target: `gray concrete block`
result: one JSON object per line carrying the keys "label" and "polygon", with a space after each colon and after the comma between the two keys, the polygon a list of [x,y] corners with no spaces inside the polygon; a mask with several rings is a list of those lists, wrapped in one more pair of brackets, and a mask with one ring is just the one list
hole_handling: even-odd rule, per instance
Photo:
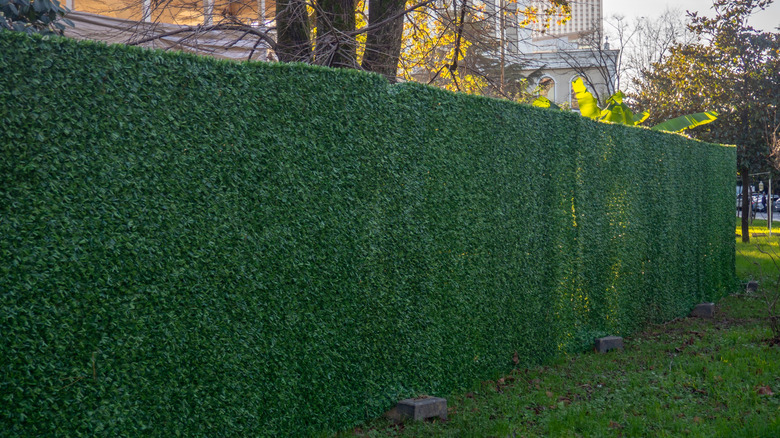
{"label": "gray concrete block", "polygon": [[746,292],[750,293],[753,292],[757,292],[758,288],[758,282],[756,281],[749,281],[746,288]]}
{"label": "gray concrete block", "polygon": [[396,407],[397,413],[404,418],[410,418],[414,420],[423,420],[429,418],[438,417],[442,419],[447,419],[447,404],[446,399],[437,397],[426,397],[422,398],[406,399],[399,402]]}
{"label": "gray concrete block", "polygon": [[605,353],[609,351],[614,349],[621,350],[623,349],[623,338],[616,336],[606,336],[608,337],[597,338],[595,341],[595,351],[598,353]]}
{"label": "gray concrete block", "polygon": [[696,305],[690,314],[691,317],[708,318],[713,318],[715,312],[714,303],[703,303]]}

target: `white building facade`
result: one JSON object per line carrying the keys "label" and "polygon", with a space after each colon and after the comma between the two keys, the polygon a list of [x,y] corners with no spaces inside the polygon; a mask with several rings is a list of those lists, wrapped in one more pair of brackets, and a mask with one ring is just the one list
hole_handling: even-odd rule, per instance
{"label": "white building facade", "polygon": [[[531,88],[557,104],[570,105],[577,110],[577,104],[571,89],[571,83],[579,77],[583,78],[586,84],[596,97],[602,100],[616,91],[617,66],[619,50],[611,50],[604,36],[603,19],[603,0],[570,0],[572,18],[562,25],[552,24],[546,28],[541,23],[517,30],[516,57],[523,66],[523,73],[531,78]],[[544,8],[543,2],[534,0],[536,8]]]}

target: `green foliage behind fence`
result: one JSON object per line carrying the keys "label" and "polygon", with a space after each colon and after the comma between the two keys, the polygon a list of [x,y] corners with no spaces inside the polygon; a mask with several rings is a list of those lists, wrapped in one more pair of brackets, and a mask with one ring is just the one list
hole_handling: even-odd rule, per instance
{"label": "green foliage behind fence", "polygon": [[458,95],[412,84],[389,86],[380,76],[297,65],[243,64],[138,49],[0,33],[0,392],[3,435],[198,436],[297,435],[345,427],[380,414],[400,398],[422,394],[442,395],[511,369],[515,350],[525,364],[538,363],[564,351],[580,351],[600,335],[629,333],[646,323],[685,315],[695,303],[718,298],[734,286],[734,149],[642,129],[595,123],[582,117],[489,99]]}

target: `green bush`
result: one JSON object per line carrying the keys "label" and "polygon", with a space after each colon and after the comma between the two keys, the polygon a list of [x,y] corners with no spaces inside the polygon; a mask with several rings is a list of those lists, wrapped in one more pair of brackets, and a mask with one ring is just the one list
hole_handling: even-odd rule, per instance
{"label": "green bush", "polygon": [[348,427],[387,410],[400,398],[422,394],[442,395],[511,369],[515,350],[524,364],[536,364],[563,352],[583,350],[600,334],[629,334],[646,323],[685,315],[694,304],[721,296],[734,286],[733,149],[642,129],[596,123],[582,117],[495,100],[454,94],[415,84],[388,85],[379,75],[298,65],[226,62],[186,55],[2,32],[0,36],[0,320],[0,379],[3,435],[134,436],[297,435]]}

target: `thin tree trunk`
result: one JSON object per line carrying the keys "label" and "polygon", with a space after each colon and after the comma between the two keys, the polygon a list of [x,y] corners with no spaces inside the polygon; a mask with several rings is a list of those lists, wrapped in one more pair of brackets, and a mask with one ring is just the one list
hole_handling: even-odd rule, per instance
{"label": "thin tree trunk", "polygon": [[750,239],[749,232],[749,218],[751,214],[751,209],[749,192],[750,178],[748,169],[741,169],[742,183],[742,203],[741,207],[742,211],[741,225],[742,231],[742,241],[748,244]]}
{"label": "thin tree trunk", "polygon": [[461,51],[461,42],[463,31],[465,19],[467,3],[468,0],[462,0],[462,6],[460,12],[460,17],[459,22],[457,26],[456,33],[456,39],[455,46],[453,50],[453,62],[447,67],[451,72],[456,85],[457,86],[456,76],[456,72],[458,67],[458,62]]}
{"label": "thin tree trunk", "polygon": [[500,41],[500,81],[499,90],[502,95],[504,94],[505,72],[506,55],[505,53],[506,35],[506,31],[505,8],[504,0],[501,0],[499,10]]}
{"label": "thin tree trunk", "polygon": [[277,27],[277,45],[276,54],[280,62],[301,62],[310,63],[312,60],[312,48],[310,38],[310,31],[306,4],[306,0],[278,0],[276,17]]}
{"label": "thin tree trunk", "polygon": [[318,2],[317,33],[315,63],[321,65],[346,68],[357,68],[357,44],[353,33],[356,25],[355,17],[357,0],[321,0]]}
{"label": "thin tree trunk", "polygon": [[[361,66],[365,70],[375,72],[383,75],[392,83],[396,81],[396,76],[400,55],[403,30],[404,17],[400,16],[384,25],[367,32],[366,47]],[[378,23],[404,11],[405,0],[369,0],[369,24]]]}

